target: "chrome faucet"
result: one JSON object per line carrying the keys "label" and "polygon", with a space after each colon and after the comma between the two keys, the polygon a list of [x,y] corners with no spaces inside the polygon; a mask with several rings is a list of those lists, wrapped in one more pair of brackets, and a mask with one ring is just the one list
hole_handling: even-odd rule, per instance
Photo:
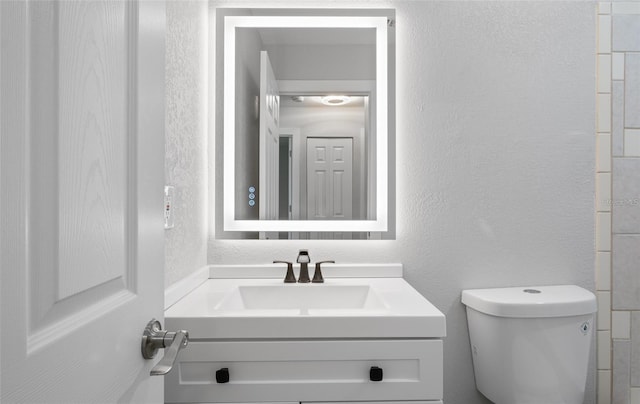
{"label": "chrome faucet", "polygon": [[310,262],[310,258],[307,250],[299,250],[299,254],[297,258],[296,262],[300,264],[300,271],[298,281],[298,283],[308,283],[311,281],[309,277],[308,270],[308,265]]}

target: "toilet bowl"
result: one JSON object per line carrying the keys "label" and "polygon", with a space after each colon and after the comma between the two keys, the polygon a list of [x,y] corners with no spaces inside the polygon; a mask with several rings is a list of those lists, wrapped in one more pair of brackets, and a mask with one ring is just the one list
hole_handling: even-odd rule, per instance
{"label": "toilet bowl", "polygon": [[594,314],[597,309],[594,293],[573,285],[554,286],[524,287],[466,290],[462,292],[462,303],[466,305],[474,372],[477,389],[495,404],[583,404],[592,336],[594,329]]}

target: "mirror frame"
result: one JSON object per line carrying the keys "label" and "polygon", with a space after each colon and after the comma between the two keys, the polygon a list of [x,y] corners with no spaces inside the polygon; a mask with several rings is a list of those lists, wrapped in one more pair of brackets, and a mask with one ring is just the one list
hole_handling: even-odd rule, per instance
{"label": "mirror frame", "polygon": [[[388,232],[388,61],[387,18],[374,16],[224,16],[224,117],[223,128],[224,136],[223,149],[224,153],[223,170],[223,231],[265,232]],[[376,112],[376,220],[243,220],[235,218],[235,66],[236,28],[374,28],[376,37]]]}

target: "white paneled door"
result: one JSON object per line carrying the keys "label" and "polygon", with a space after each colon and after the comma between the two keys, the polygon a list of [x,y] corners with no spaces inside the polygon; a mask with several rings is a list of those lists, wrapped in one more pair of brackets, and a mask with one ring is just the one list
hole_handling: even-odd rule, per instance
{"label": "white paneled door", "polygon": [[165,10],[163,1],[107,0],[7,0],[0,2],[0,114],[1,144],[0,178],[1,316],[0,351],[1,373],[0,398],[1,403],[68,403],[163,402],[163,378],[148,375],[155,360],[143,360],[140,345],[143,328],[152,317],[163,320],[164,259],[163,246],[164,120],[164,52]]}
{"label": "white paneled door", "polygon": [[307,138],[307,156],[308,220],[347,220],[352,219],[353,166],[353,138]]}
{"label": "white paneled door", "polygon": [[277,81],[267,52],[261,50],[260,91],[260,160],[259,164],[260,170],[260,176],[259,203],[261,220],[279,220],[279,173],[279,105],[280,99]]}
{"label": "white paneled door", "polygon": [[[280,99],[278,85],[267,51],[261,51],[260,66],[260,103],[259,162],[259,220],[279,220],[279,121]],[[276,232],[260,232],[260,239],[278,238]]]}

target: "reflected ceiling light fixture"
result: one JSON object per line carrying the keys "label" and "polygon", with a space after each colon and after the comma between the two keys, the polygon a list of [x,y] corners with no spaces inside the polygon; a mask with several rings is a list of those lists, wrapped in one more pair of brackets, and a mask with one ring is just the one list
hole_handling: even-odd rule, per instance
{"label": "reflected ceiling light fixture", "polygon": [[326,96],[324,96],[321,100],[322,104],[330,106],[339,106],[344,105],[350,102],[351,101],[350,97],[346,96],[336,95],[330,95]]}

